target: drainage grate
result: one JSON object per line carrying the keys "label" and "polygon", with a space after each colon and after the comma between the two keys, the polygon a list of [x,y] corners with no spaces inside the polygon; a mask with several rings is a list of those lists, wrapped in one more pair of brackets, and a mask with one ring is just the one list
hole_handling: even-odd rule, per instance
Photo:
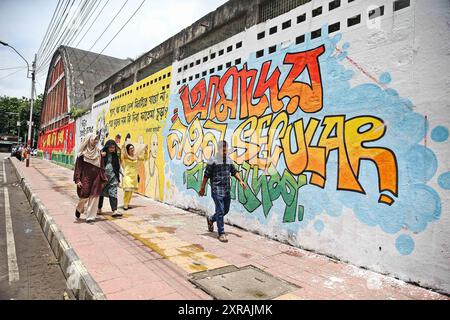
{"label": "drainage grate", "polygon": [[296,285],[275,277],[251,265],[240,268],[230,265],[221,268],[194,273],[190,281],[218,300],[269,300],[280,296],[298,289],[300,287]]}

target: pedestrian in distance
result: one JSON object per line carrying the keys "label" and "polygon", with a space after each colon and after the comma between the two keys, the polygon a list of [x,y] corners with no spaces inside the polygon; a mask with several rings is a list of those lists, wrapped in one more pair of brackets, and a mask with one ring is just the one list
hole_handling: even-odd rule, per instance
{"label": "pedestrian in distance", "polygon": [[102,209],[103,205],[104,197],[108,197],[112,212],[112,217],[117,217],[122,216],[122,213],[118,212],[117,208],[118,206],[118,187],[120,180],[120,166],[119,157],[116,150],[120,149],[114,140],[108,140],[103,148],[101,153],[102,157],[103,165],[105,169],[105,173],[108,180],[107,181],[104,188],[102,193],[99,198],[98,209],[98,214],[102,214]]}
{"label": "pedestrian in distance", "polygon": [[99,139],[99,137],[90,132],[85,138],[79,147],[78,154],[75,165],[74,176],[74,181],[77,186],[77,193],[80,200],[79,201],[75,213],[77,220],[81,214],[86,214],[86,222],[91,223],[95,222],[99,201],[99,197],[102,193],[104,185],[107,180],[104,168],[100,149],[97,146]]}
{"label": "pedestrian in distance", "polygon": [[224,216],[229,212],[231,199],[230,191],[231,189],[231,176],[234,176],[239,182],[243,190],[246,190],[246,185],[240,176],[228,154],[228,150],[226,141],[220,141],[218,144],[218,149],[216,155],[209,160],[206,167],[199,194],[201,196],[205,196],[205,188],[209,178],[211,182],[211,195],[215,205],[215,213],[211,218],[208,216],[206,217],[208,229],[210,232],[214,232],[214,222],[217,222],[218,234],[218,239],[222,242],[229,242],[224,231]]}
{"label": "pedestrian in distance", "polygon": [[148,149],[147,145],[143,144],[136,144],[136,147],[129,142],[124,145],[122,152],[123,156],[123,164],[124,175],[122,183],[122,187],[124,191],[124,210],[128,210],[132,195],[138,188],[138,172],[139,164],[144,161],[148,161]]}

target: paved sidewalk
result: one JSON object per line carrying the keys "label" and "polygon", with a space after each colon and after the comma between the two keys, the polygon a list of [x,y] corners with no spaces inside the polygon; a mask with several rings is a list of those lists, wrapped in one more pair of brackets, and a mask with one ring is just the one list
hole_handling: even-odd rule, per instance
{"label": "paved sidewalk", "polygon": [[[69,243],[108,299],[213,299],[207,294],[188,281],[190,273],[231,265],[240,266],[253,265],[296,285],[300,288],[276,299],[449,299],[447,297],[413,285],[303,250],[295,248],[231,226],[227,226],[228,243],[220,243],[214,234],[207,232],[204,217],[134,194],[131,204],[133,208],[127,211],[123,218],[112,219],[107,198],[104,207],[105,214],[98,217],[98,221],[91,225],[75,220],[74,211],[77,200],[76,189],[72,181],[72,171],[44,160],[32,159],[32,167],[26,168],[24,163],[11,159],[31,186],[32,190],[41,200]],[[119,189],[119,206],[122,201],[122,193]]]}

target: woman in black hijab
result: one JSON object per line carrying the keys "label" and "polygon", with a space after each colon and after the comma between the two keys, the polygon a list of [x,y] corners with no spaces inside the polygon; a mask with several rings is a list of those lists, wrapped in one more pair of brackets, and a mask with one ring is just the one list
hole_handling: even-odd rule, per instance
{"label": "woman in black hijab", "polygon": [[104,197],[108,197],[112,211],[112,216],[115,217],[122,216],[122,213],[117,212],[118,202],[118,198],[117,193],[118,187],[120,180],[120,166],[119,157],[117,153],[118,147],[114,140],[108,140],[102,150],[102,159],[104,166],[106,175],[108,180],[99,199],[98,212],[100,215],[103,204]]}

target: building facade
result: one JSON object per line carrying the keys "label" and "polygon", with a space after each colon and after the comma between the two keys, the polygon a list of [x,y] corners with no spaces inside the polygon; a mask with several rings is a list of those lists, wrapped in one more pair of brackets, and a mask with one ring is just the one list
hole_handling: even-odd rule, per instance
{"label": "building facade", "polygon": [[73,163],[72,151],[75,145],[75,119],[77,114],[89,109],[93,101],[93,90],[94,86],[111,74],[122,68],[132,61],[119,59],[66,46],[60,46],[54,53],[50,63],[45,88],[38,142],[38,148],[46,159],[63,159],[68,164]]}

